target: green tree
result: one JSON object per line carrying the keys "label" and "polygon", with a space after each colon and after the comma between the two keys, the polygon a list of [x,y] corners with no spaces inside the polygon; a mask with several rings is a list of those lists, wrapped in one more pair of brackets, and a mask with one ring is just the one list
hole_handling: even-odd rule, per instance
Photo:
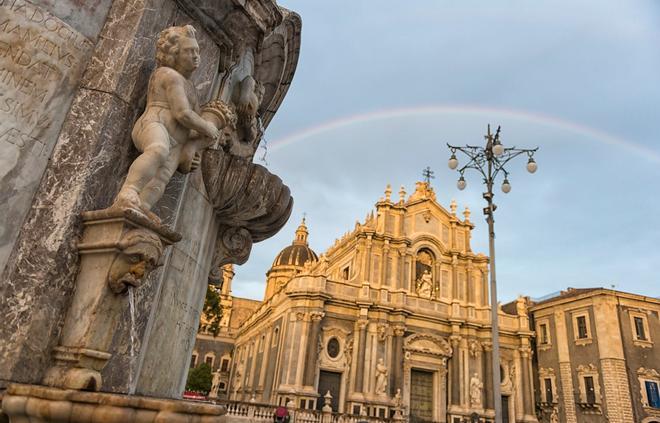
{"label": "green tree", "polygon": [[186,386],[186,390],[203,393],[207,395],[211,389],[212,385],[212,369],[207,363],[203,363],[195,367],[190,369],[187,380]]}
{"label": "green tree", "polygon": [[220,296],[216,288],[209,284],[207,288],[206,296],[203,311],[208,322],[208,330],[213,336],[217,336],[220,330],[220,326],[219,326],[222,315],[222,308],[220,300],[221,300]]}

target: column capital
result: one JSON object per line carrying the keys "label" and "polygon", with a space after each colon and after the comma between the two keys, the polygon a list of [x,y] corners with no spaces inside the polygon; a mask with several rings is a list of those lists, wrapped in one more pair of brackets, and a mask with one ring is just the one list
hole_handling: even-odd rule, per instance
{"label": "column capital", "polygon": [[394,326],[393,329],[394,335],[400,337],[404,336],[406,328],[405,326]]}
{"label": "column capital", "polygon": [[491,341],[483,341],[481,344],[484,351],[488,352],[492,351],[493,347],[493,345]]}
{"label": "column capital", "polygon": [[367,319],[360,319],[356,321],[356,322],[358,329],[363,330],[367,327],[368,323],[369,323]]}
{"label": "column capital", "polygon": [[458,335],[451,335],[450,337],[450,341],[453,347],[458,347],[459,344],[462,339],[463,339],[462,336]]}
{"label": "column capital", "polygon": [[532,351],[531,347],[527,346],[523,346],[518,348],[519,354],[520,352],[521,357],[526,358],[530,357],[532,353]]}
{"label": "column capital", "polygon": [[313,311],[315,312],[311,312],[310,315],[312,321],[318,321],[322,320],[325,315],[325,312],[319,311]]}

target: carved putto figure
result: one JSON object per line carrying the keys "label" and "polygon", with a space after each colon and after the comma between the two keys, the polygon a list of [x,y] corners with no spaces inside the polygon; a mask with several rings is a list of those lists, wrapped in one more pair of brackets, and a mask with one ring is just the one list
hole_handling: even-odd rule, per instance
{"label": "carved putto figure", "polygon": [[384,361],[381,357],[376,364],[376,385],[375,390],[376,394],[385,394],[387,387],[387,382],[388,370],[384,363]]}
{"label": "carved putto figure", "polygon": [[[158,217],[150,211],[153,206],[161,197],[167,184],[177,168],[185,173],[194,170],[198,167],[201,157],[199,147],[207,147],[220,137],[218,122],[209,122],[199,115],[199,104],[195,87],[189,78],[200,64],[199,47],[195,37],[195,29],[190,25],[167,28],[160,33],[157,45],[156,61],[157,65],[149,80],[146,109],[135,125],[132,131],[132,138],[136,147],[141,153],[130,166],[126,179],[115,201],[114,206],[134,209],[157,221]],[[226,125],[232,120],[227,117],[220,124]]]}
{"label": "carved putto figure", "polygon": [[556,407],[553,407],[550,417],[550,422],[553,423],[559,423],[559,419],[558,412]]}
{"label": "carved putto figure", "polygon": [[426,269],[423,274],[417,283],[417,292],[419,296],[426,298],[431,298],[433,289],[432,278],[432,274]]}
{"label": "carved putto figure", "polygon": [[477,373],[474,373],[470,380],[470,403],[472,407],[480,408],[482,405],[482,392],[483,384],[478,377]]}

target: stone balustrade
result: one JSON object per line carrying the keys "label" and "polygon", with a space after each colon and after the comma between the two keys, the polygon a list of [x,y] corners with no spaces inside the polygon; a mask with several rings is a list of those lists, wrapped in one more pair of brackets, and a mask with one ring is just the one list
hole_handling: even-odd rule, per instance
{"label": "stone balustrade", "polygon": [[[298,409],[289,407],[288,409],[290,418],[289,423],[363,423],[404,422],[408,420],[404,417],[397,419],[389,419],[367,416],[351,415],[347,414],[323,411],[303,409]],[[274,416],[277,406],[273,405],[248,402],[224,401],[215,401],[216,404],[225,406],[227,410],[226,417],[228,422],[270,423],[274,421]]]}

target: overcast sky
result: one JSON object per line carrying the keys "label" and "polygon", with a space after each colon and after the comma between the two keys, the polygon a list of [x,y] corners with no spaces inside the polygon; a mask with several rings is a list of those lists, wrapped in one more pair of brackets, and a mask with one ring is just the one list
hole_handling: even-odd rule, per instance
{"label": "overcast sky", "polygon": [[487,234],[482,214],[481,181],[477,174],[467,174],[468,189],[456,190],[457,173],[446,168],[449,155],[446,144],[482,143],[487,124],[502,125],[502,141],[506,146],[541,147],[536,157],[540,169],[534,175],[526,173],[524,158],[510,164],[512,190],[508,195],[496,192],[496,243],[499,298],[505,302],[520,294],[538,297],[569,287],[604,286],[656,297],[660,296],[660,134],[660,1],[499,1],[282,0],[278,3],[301,14],[303,22],[301,55],[291,89],[266,133],[268,167],[290,187],[296,204],[290,221],[277,236],[255,245],[248,263],[236,268],[233,295],[262,300],[266,273],[278,251],[290,244],[303,213],[307,214],[311,248],[320,254],[371,210],[389,182],[396,193],[402,183],[410,193],[427,165],[435,171],[434,187],[439,201],[446,209],[453,198],[473,211],[473,251],[487,253]]}

